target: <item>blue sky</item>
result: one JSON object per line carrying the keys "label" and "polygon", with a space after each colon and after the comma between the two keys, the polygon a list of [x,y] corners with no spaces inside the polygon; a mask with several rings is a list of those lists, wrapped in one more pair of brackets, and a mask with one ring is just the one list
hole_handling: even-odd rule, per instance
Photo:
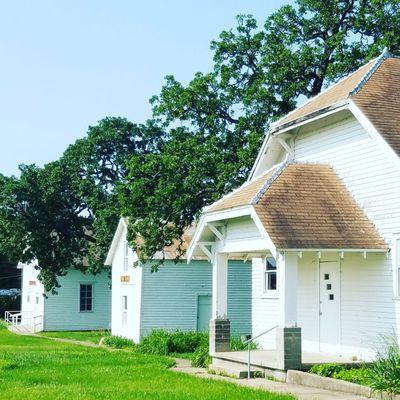
{"label": "blue sky", "polygon": [[59,157],[68,145],[84,135],[88,126],[106,116],[124,116],[134,122],[141,122],[150,116],[149,98],[160,91],[165,74],[174,74],[180,81],[187,82],[196,71],[208,71],[212,64],[212,55],[208,45],[221,31],[235,26],[235,16],[240,13],[251,13],[262,23],[269,14],[288,1],[244,0],[155,0],[151,1],[125,0],[104,1],[100,0],[21,1],[2,2],[0,10],[0,136],[1,141],[0,172],[7,175],[17,174],[19,163],[42,165]]}

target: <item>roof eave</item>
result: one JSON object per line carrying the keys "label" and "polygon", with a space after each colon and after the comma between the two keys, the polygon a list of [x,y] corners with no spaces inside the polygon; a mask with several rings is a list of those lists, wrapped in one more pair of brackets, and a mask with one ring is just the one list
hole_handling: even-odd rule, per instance
{"label": "roof eave", "polygon": [[337,102],[328,106],[295,119],[286,123],[276,126],[271,126],[269,132],[271,135],[275,135],[283,133],[319,119],[329,115],[336,112],[341,111],[348,108],[349,99],[345,99]]}

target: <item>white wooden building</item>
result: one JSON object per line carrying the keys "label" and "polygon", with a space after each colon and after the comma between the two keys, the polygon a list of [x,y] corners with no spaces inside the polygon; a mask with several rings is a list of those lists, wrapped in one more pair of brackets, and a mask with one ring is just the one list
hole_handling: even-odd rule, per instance
{"label": "white wooden building", "polygon": [[[188,265],[184,260],[178,263],[174,261],[176,254],[176,246],[165,249],[166,261],[159,268],[157,272],[151,272],[151,263],[134,267],[137,255],[128,244],[126,239],[128,219],[121,218],[108,253],[106,264],[112,266],[112,299],[111,330],[113,335],[129,338],[137,342],[153,330],[160,329],[171,331],[207,331],[211,314],[212,265],[204,256],[193,259]],[[250,263],[245,263],[241,260],[231,260],[227,271],[228,275],[228,295],[227,305],[231,318],[232,335],[237,337],[251,334],[251,305],[250,301],[251,283],[251,274]],[[187,231],[183,237],[184,245],[191,240],[191,231]],[[161,255],[155,254],[155,260]]]}
{"label": "white wooden building", "polygon": [[282,370],[301,367],[306,352],[340,355],[347,358],[368,359],[373,357],[383,335],[400,334],[400,60],[385,53],[271,125],[248,180],[244,185],[204,210],[188,252],[188,258],[202,254],[203,243],[214,242],[207,248],[213,255],[213,299],[211,331],[211,351],[217,360],[219,353],[229,351],[227,341],[218,341],[215,336],[222,322],[230,319],[226,305],[226,264],[230,257],[242,256],[252,261],[252,337],[270,328],[275,328],[257,340],[263,349],[275,351],[272,366]]}

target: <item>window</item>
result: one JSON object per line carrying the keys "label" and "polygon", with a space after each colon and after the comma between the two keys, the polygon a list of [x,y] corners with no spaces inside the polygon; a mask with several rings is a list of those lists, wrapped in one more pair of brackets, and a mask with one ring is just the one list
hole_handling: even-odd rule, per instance
{"label": "window", "polygon": [[122,296],[122,325],[125,326],[126,326],[127,322],[127,317],[128,301],[127,296]]}
{"label": "window", "polygon": [[129,248],[127,240],[125,240],[124,243],[124,251],[123,268],[123,272],[127,272],[128,270],[128,252]]}
{"label": "window", "polygon": [[30,301],[30,296],[28,294],[27,299],[27,303],[31,302]]}
{"label": "window", "polygon": [[36,303],[38,306],[39,302],[39,296],[36,296]]}
{"label": "window", "polygon": [[81,284],[80,287],[80,311],[83,312],[91,312],[93,309],[93,285],[91,284]]}
{"label": "window", "polygon": [[264,293],[276,293],[277,287],[277,272],[276,263],[275,259],[271,258],[267,258],[265,263],[264,270]]}

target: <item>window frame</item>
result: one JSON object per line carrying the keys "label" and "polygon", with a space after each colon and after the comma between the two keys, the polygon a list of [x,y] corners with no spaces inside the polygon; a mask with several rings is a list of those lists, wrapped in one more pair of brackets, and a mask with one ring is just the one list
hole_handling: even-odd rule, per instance
{"label": "window frame", "polygon": [[123,295],[122,298],[122,315],[121,324],[123,327],[127,326],[128,316],[128,297],[127,295]]}
{"label": "window frame", "polygon": [[125,238],[124,242],[123,251],[123,271],[124,273],[128,272],[129,251],[129,247],[128,242]]}
{"label": "window frame", "polygon": [[[81,313],[93,313],[94,311],[94,288],[95,286],[93,282],[80,282],[79,285],[79,300],[78,305],[80,314]],[[82,310],[81,307],[82,298],[81,295],[81,290],[82,286],[91,286],[91,309],[89,310]]]}
{"label": "window frame", "polygon": [[[276,260],[272,257],[265,257],[264,260],[262,274],[263,272],[262,285],[262,292],[264,297],[274,298],[278,297],[278,269],[276,264]],[[270,289],[268,288],[268,284],[270,281],[269,276],[275,274],[276,283],[275,285],[275,289]],[[270,265],[274,265],[276,269],[268,269],[268,264]],[[271,259],[274,263],[275,264],[270,263]]]}

